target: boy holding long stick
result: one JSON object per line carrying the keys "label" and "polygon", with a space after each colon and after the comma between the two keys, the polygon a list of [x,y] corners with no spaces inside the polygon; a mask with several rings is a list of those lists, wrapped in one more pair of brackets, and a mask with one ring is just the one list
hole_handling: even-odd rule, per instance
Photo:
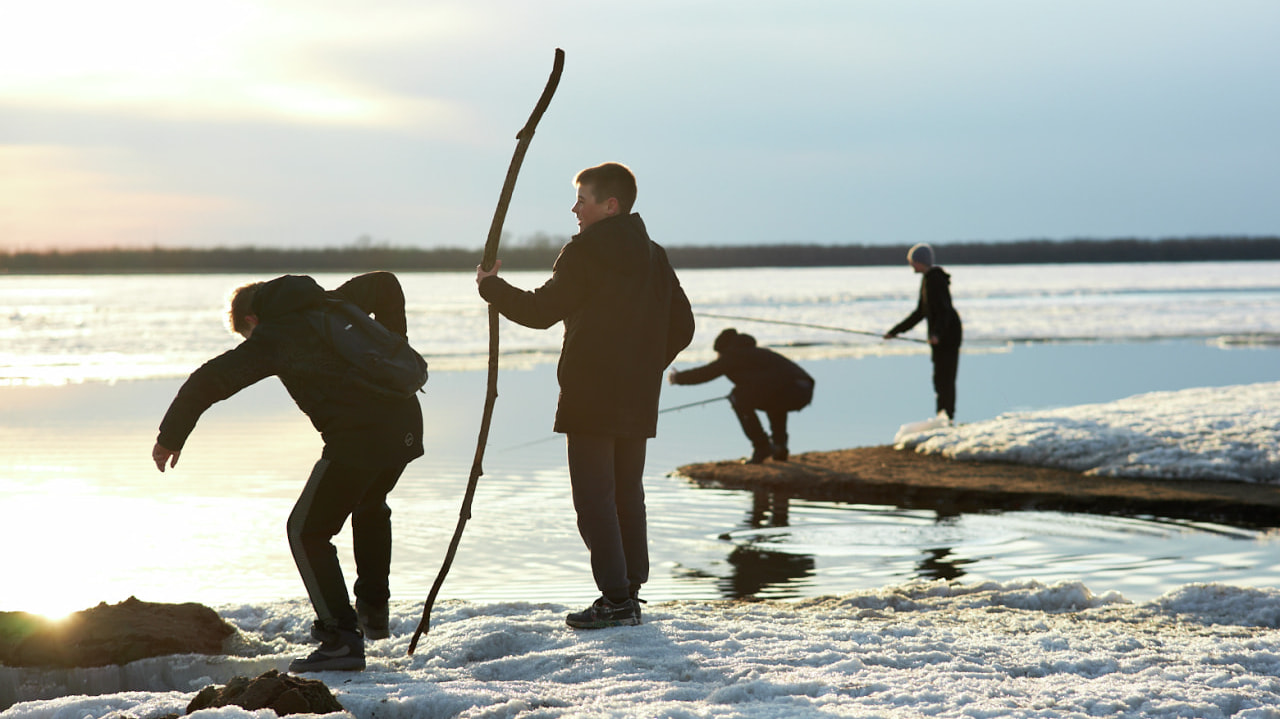
{"label": "boy holding long stick", "polygon": [[634,174],[622,164],[606,163],[581,171],[575,179],[577,197],[573,208],[580,230],[561,250],[549,279],[538,289],[524,292],[499,277],[500,261],[489,271],[477,267],[478,293],[510,321],[539,330],[564,322],[564,339],[557,373],[561,391],[553,430],[566,434],[569,472],[579,531],[589,551],[593,577],[602,596],[583,611],[571,613],[565,619],[571,627],[587,629],[641,624],[638,590],[648,579],[647,527],[642,480],[647,439],[655,435],[663,371],[694,336],[694,323],[690,304],[661,246],[651,240],[640,216],[631,211],[637,194]]}

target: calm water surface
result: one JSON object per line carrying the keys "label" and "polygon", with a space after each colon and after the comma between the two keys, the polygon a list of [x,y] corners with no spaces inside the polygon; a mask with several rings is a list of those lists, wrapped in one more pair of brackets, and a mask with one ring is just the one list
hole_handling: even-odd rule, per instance
{"label": "calm water surface", "polygon": [[[179,383],[178,379],[60,387],[10,388],[0,435],[0,470],[6,478],[6,515],[0,540],[10,551],[0,595],[0,610],[67,611],[134,595],[154,601],[254,602],[301,596],[284,535],[284,520],[319,450],[319,441],[278,384],[266,381],[208,412],[174,470],[158,474],[148,459],[157,421]],[[1035,512],[940,516],[928,511],[828,502],[778,500],[748,492],[698,488],[671,472],[685,463],[742,456],[748,447],[724,401],[664,414],[649,454],[647,483],[653,566],[648,598],[804,597],[893,584],[917,578],[1080,580],[1096,592],[1116,590],[1137,601],[1189,582],[1216,581],[1280,587],[1280,547],[1269,532],[1173,521]],[[586,555],[574,525],[561,439],[549,431],[556,392],[552,367],[505,371],[475,506],[443,595],[476,600],[583,601],[593,595]],[[1031,345],[962,359],[960,417],[988,417],[1005,410],[1104,401],[1207,377],[1229,384],[1274,380],[1275,350],[1229,350],[1184,341],[1127,345]],[[483,372],[439,372],[423,400],[428,426],[428,455],[412,464],[392,498],[396,538],[393,578],[397,597],[420,602],[430,588],[455,525],[478,431]],[[886,357],[807,362],[818,383],[818,398],[792,422],[793,449],[797,452],[889,443],[898,425],[927,416],[932,407],[927,357]],[[665,389],[664,407],[724,395],[729,384]],[[339,551],[350,571],[346,532],[339,536]]]}
{"label": "calm water surface", "polygon": [[[4,352],[10,387],[0,387],[0,476],[5,482],[4,569],[0,571],[0,610],[69,611],[134,595],[151,601],[263,602],[303,596],[283,534],[286,517],[320,449],[319,439],[275,380],[268,380],[213,408],[202,420],[175,470],[158,474],[148,458],[159,419],[191,364],[228,345],[204,299],[184,300],[146,320],[120,318],[101,293],[129,297],[125,280],[94,279],[93,298],[66,309],[75,282],[44,284],[44,303],[15,304],[15,285],[0,283],[0,303],[9,319]],[[1189,582],[1213,581],[1280,587],[1280,546],[1270,532],[1167,520],[1037,512],[941,515],[928,511],[834,502],[786,500],[745,492],[698,488],[672,472],[682,464],[743,456],[748,448],[725,401],[663,414],[649,453],[646,477],[653,565],[646,598],[803,597],[895,584],[916,578],[1081,580],[1096,592],[1115,591],[1140,601]],[[1265,337],[1280,291],[1254,276],[1243,289],[1228,286],[1240,273],[1216,267],[1208,289],[1175,289],[1199,276],[1178,270],[1176,281],[1145,277],[1137,288],[1119,272],[1102,271],[1088,291],[1055,286],[1057,274],[1045,272],[1042,289],[1015,274],[974,276],[963,311],[972,338],[960,363],[959,421],[986,419],[1006,411],[1103,402],[1150,391],[1275,381],[1279,348],[1269,342],[1219,342],[1232,326]],[[574,524],[561,439],[549,431],[556,397],[553,365],[529,357],[553,355],[559,331],[527,336],[504,326],[504,346],[528,349],[504,359],[494,423],[473,512],[443,595],[474,600],[587,601],[594,596],[586,554]],[[441,358],[471,356],[470,333],[484,339],[480,329],[455,327],[448,347],[439,347],[424,402],[428,455],[412,464],[392,498],[396,539],[392,589],[400,600],[419,603],[429,591],[456,523],[478,431],[485,373]],[[793,452],[888,444],[899,426],[933,414],[928,356],[909,346],[858,351],[857,339],[738,324],[800,359],[817,380],[816,401],[792,420]],[[839,294],[851,276],[833,271],[811,273],[803,292],[783,284],[771,304],[758,290],[740,297],[743,276],[716,271],[686,278],[697,308],[756,316],[783,307],[817,324],[879,327],[909,311],[915,278],[903,272],[861,273],[856,298]],[[113,362],[141,368],[115,382],[29,386],[12,378],[33,368],[77,381],[79,353],[104,367]],[[453,287],[418,307],[419,336],[470,299],[462,279],[414,278],[406,286]],[[1062,341],[1077,333],[1064,322],[1097,328],[1134,305],[1166,308],[1145,324],[1127,316],[1125,337],[1101,342]],[[720,380],[703,386],[664,388],[663,408],[725,396],[731,385]],[[701,362],[720,323],[703,321],[693,347],[677,364]],[[134,334],[105,339],[101,325],[136,328]],[[337,541],[350,574],[346,532]],[[1232,325],[1254,305],[1264,309]],[[844,315],[819,311],[834,302]]]}

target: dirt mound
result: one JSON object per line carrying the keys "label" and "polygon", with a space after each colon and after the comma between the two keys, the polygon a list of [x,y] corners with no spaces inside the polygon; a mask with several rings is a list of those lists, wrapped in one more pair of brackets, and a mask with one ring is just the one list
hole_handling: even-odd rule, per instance
{"label": "dirt mound", "polygon": [[146,602],[131,597],[126,601],[113,605],[102,604],[76,613],[59,622],[24,612],[0,612],[0,664],[11,667],[90,667],[125,664],[144,658],[176,654],[194,654],[217,655],[224,653],[224,641],[236,632],[210,608],[197,603],[169,604]]}
{"label": "dirt mound", "polygon": [[234,677],[223,687],[210,686],[200,691],[188,706],[186,712],[190,714],[202,709],[234,705],[253,711],[269,707],[278,716],[293,714],[323,714],[345,711],[326,685],[318,680],[303,679],[271,670],[256,678]]}

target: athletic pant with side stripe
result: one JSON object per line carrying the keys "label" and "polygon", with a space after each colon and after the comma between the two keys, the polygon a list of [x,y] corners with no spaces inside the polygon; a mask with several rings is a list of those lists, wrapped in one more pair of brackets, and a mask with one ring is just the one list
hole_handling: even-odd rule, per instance
{"label": "athletic pant with side stripe", "polygon": [[406,465],[400,464],[382,468],[359,467],[322,459],[315,466],[288,520],[288,538],[294,559],[318,619],[323,623],[354,629],[357,623],[332,539],[342,528],[347,518],[351,516],[353,549],[357,574],[354,591],[357,598],[376,605],[385,604],[390,596],[389,577],[392,544],[391,511],[385,499],[396,484]]}

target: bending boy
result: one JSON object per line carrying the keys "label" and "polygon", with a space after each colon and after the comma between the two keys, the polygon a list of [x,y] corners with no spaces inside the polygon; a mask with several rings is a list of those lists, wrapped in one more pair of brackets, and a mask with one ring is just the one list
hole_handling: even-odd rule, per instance
{"label": "bending boy", "polygon": [[[276,375],[325,440],[323,450],[288,520],[288,536],[294,559],[317,616],[311,634],[321,645],[309,656],[292,661],[290,672],[364,669],[364,637],[387,637],[391,546],[391,511],[385,500],[409,461],[422,455],[422,413],[416,396],[383,397],[347,379],[347,365],[310,325],[304,313],[322,304],[328,295],[348,300],[370,313],[389,330],[407,337],[403,290],[393,273],[377,272],[356,277],[328,293],[309,276],[291,275],[238,288],[231,299],[230,322],[234,331],[246,338],[237,347],[211,360],[193,372],[177,393],[162,421],[152,456],[160,472],[176,465],[184,445],[202,413],[214,404],[269,376]],[[352,608],[332,539],[351,516],[353,546],[358,577],[355,583],[356,607]]]}

